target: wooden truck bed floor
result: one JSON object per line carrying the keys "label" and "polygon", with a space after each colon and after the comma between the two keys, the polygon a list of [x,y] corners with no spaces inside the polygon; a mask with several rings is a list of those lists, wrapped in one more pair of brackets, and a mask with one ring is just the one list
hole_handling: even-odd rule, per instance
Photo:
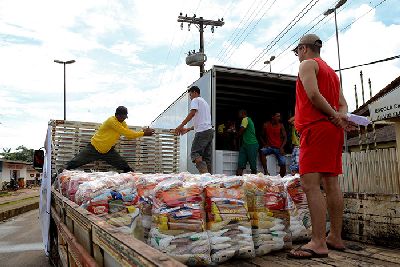
{"label": "wooden truck bed floor", "polygon": [[[333,251],[331,250],[328,258],[317,258],[308,260],[290,259],[286,258],[287,251],[278,251],[261,257],[253,258],[255,259],[232,260],[218,266],[231,267],[245,267],[266,266],[270,267],[279,266],[400,266],[400,249],[392,249],[351,241],[346,241],[346,244],[360,248],[362,250],[356,250],[348,249],[344,252]],[[300,246],[296,244],[294,247]]]}

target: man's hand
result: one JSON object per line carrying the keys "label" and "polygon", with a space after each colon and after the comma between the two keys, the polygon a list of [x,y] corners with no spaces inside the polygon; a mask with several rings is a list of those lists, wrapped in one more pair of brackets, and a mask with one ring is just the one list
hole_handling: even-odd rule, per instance
{"label": "man's hand", "polygon": [[174,131],[175,135],[181,135],[182,134],[183,126],[182,124],[178,126]]}
{"label": "man's hand", "polygon": [[143,128],[144,136],[152,136],[155,132],[155,130],[151,128],[147,127],[148,128]]}
{"label": "man's hand", "polygon": [[335,116],[330,117],[329,119],[335,126],[343,128],[346,131],[352,131],[356,129],[356,124],[353,124],[355,123],[349,121],[347,115],[342,113],[337,112],[335,115]]}
{"label": "man's hand", "polygon": [[347,116],[344,114],[340,114],[342,113],[335,112],[335,114],[333,116],[329,117],[329,119],[334,125],[338,127],[345,128],[348,122]]}

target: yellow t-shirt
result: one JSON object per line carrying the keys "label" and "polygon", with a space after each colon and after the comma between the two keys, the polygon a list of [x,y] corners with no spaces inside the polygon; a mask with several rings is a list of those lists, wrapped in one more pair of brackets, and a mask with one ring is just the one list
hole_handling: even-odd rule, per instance
{"label": "yellow t-shirt", "polygon": [[125,136],[126,138],[131,139],[141,137],[144,135],[143,131],[136,132],[128,128],[126,122],[119,122],[115,116],[112,116],[106,120],[99,128],[95,134],[91,139],[91,143],[99,153],[105,154],[114,146],[119,139],[121,135]]}
{"label": "yellow t-shirt", "polygon": [[294,126],[292,126],[291,140],[293,145],[295,146],[299,146],[300,144],[300,137]]}
{"label": "yellow t-shirt", "polygon": [[220,124],[218,127],[218,132],[219,134],[223,134],[225,130],[225,124]]}

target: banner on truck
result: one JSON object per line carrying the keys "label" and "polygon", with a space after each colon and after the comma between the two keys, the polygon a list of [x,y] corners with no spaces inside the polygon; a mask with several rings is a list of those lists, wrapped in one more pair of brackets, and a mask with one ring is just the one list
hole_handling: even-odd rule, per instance
{"label": "banner on truck", "polygon": [[45,253],[48,257],[50,249],[49,235],[50,225],[50,219],[51,197],[51,126],[49,126],[47,131],[45,143],[44,148],[45,146],[45,154],[43,168],[42,179],[40,193],[40,203],[39,207],[42,235]]}

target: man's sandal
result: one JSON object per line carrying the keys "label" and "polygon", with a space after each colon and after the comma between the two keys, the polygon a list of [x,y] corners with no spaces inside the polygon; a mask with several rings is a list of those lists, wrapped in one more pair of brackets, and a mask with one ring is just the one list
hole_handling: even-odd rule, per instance
{"label": "man's sandal", "polygon": [[[293,251],[289,252],[287,255],[288,258],[301,259],[321,258],[325,258],[329,256],[328,255],[327,253],[320,254],[322,253],[317,253],[311,249],[304,248],[301,246],[299,247]],[[304,252],[309,253],[306,255],[303,254],[299,255],[295,252]]]}

